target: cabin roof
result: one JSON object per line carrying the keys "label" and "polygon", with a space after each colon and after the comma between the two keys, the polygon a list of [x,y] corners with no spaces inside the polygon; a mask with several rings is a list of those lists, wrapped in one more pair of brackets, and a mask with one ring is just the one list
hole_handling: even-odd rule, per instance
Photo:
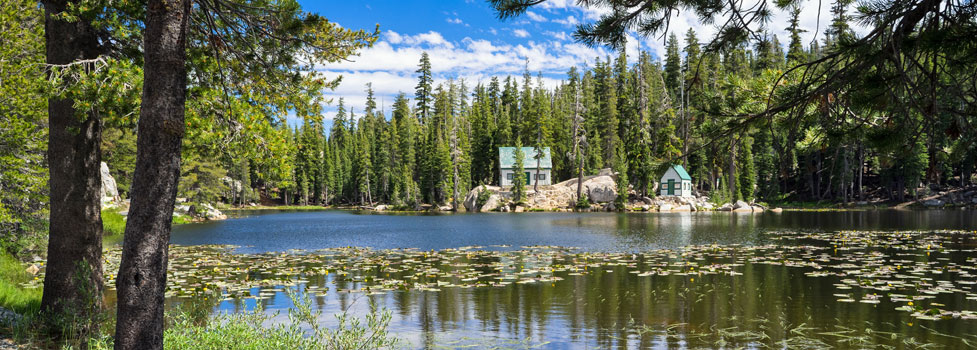
{"label": "cabin roof", "polygon": [[[504,169],[515,168],[515,159],[516,147],[499,147],[499,160],[500,168]],[[524,169],[536,169],[536,161],[535,157],[536,153],[533,147],[522,147]],[[552,168],[552,161],[550,149],[549,147],[543,147],[543,157],[539,160],[540,168]]]}
{"label": "cabin roof", "polygon": [[[670,167],[675,170],[679,177],[683,180],[690,180],[691,182],[691,177],[682,165],[676,164],[674,164]],[[667,175],[667,170],[666,173]]]}

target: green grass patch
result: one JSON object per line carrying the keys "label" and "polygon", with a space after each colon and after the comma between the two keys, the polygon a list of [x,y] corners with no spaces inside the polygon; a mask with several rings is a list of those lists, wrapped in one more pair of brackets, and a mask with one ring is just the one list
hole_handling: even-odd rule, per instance
{"label": "green grass patch", "polygon": [[[108,237],[121,236],[124,234],[126,222],[126,217],[119,213],[117,209],[105,209],[101,211],[101,215],[103,226],[103,236]],[[184,224],[192,222],[191,217],[184,215],[175,215],[172,220],[172,224]],[[108,239],[109,243],[114,240]]]}
{"label": "green grass patch", "polygon": [[191,223],[192,222],[192,218],[190,216],[186,215],[176,215],[178,216],[174,216],[172,220],[172,224],[176,225],[181,224]]}
{"label": "green grass patch", "polygon": [[101,214],[103,229],[103,236],[114,236],[121,235],[124,233],[126,222],[126,218],[114,209],[102,209]]}
{"label": "green grass patch", "polygon": [[19,284],[27,282],[35,278],[35,277],[26,271],[27,266],[12,256],[4,252],[0,252],[0,306],[21,314],[34,313],[38,310],[40,305],[42,292],[41,288],[22,288]]}

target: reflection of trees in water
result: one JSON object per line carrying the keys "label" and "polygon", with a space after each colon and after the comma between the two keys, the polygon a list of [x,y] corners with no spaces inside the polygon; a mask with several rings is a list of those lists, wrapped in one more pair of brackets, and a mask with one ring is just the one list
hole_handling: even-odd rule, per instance
{"label": "reflection of trees in water", "polygon": [[[762,342],[772,344],[796,336],[793,332],[800,325],[824,331],[837,331],[838,325],[860,329],[870,328],[881,331],[905,332],[921,341],[940,341],[937,336],[897,321],[906,317],[893,310],[883,310],[873,305],[837,303],[831,293],[839,292],[833,285],[839,278],[808,278],[803,275],[806,270],[772,265],[748,264],[741,269],[743,275],[636,276],[627,266],[589,268],[589,274],[580,276],[557,275],[567,279],[553,283],[513,284],[504,287],[444,288],[439,292],[411,291],[397,292],[380,299],[392,302],[396,312],[419,326],[426,346],[435,345],[437,334],[452,333],[462,336],[559,341],[580,342],[600,348],[645,348],[661,346],[678,347],[693,344],[707,346],[721,339],[730,347],[749,346],[750,342],[727,335],[718,330],[754,331],[770,337]],[[948,332],[974,332],[974,327],[963,322],[956,322],[941,331]],[[664,329],[681,323],[670,336]],[[519,266],[520,259],[512,259],[511,264]],[[714,334],[709,336],[689,337],[702,334]],[[660,331],[650,332],[640,330],[655,329]],[[641,261],[634,266],[644,266]]]}

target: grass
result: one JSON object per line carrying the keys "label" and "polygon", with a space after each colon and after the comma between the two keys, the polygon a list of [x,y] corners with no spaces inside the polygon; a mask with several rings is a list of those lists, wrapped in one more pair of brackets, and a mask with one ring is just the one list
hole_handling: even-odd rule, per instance
{"label": "grass", "polygon": [[103,226],[103,236],[119,236],[123,234],[125,229],[126,218],[117,211],[113,209],[104,209],[101,211],[101,215]]}
{"label": "grass", "polygon": [[[101,212],[101,216],[103,224],[103,236],[110,237],[120,236],[124,234],[126,222],[126,217],[119,213],[117,209],[103,209]],[[190,216],[178,215],[173,217],[172,224],[184,224],[192,222]]]}
{"label": "grass", "polygon": [[14,257],[5,252],[0,252],[0,307],[11,310],[20,314],[33,313],[39,310],[41,299],[42,290],[39,288],[22,288],[19,284],[27,282],[34,278],[36,278],[26,271],[26,266]]}
{"label": "grass", "polygon": [[[371,312],[365,316],[365,323],[357,318],[349,317],[344,313],[336,315],[339,325],[333,329],[320,328],[319,323],[321,313],[313,309],[311,298],[306,295],[300,297],[295,290],[289,290],[288,295],[295,306],[288,311],[288,321],[281,323],[271,323],[272,316],[264,312],[261,306],[250,312],[220,313],[211,317],[205,303],[198,305],[185,305],[167,313],[167,323],[163,338],[163,349],[168,350],[210,350],[215,349],[232,350],[281,349],[310,350],[387,349],[406,347],[402,340],[389,335],[387,330],[392,314],[386,310],[378,310],[371,302]],[[106,334],[87,338],[86,345],[65,344],[62,349],[86,348],[96,350],[113,349],[113,339]]]}

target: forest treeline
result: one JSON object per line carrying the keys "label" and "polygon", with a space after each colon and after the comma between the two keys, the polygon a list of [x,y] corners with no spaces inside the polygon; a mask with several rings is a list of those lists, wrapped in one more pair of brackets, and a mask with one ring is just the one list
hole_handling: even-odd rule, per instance
{"label": "forest treeline", "polygon": [[[363,111],[351,110],[342,99],[328,131],[321,115],[303,115],[299,126],[282,126],[286,152],[274,155],[284,161],[280,177],[266,177],[263,160],[211,158],[186,165],[183,183],[185,188],[196,187],[216,200],[220,196],[218,174],[244,182],[243,192],[226,199],[239,202],[254,200],[258,189],[290,204],[353,204],[386,203],[405,206],[449,202],[457,190],[462,196],[477,184],[498,184],[498,147],[520,145],[552,148],[554,180],[575,178],[581,164],[586,175],[608,167],[627,175],[622,177],[638,195],[651,195],[663,164],[682,163],[692,175],[695,189],[718,200],[817,201],[905,200],[923,186],[957,186],[969,183],[977,156],[973,135],[960,135],[956,117],[946,112],[936,124],[918,117],[892,118],[899,107],[861,99],[864,92],[839,90],[826,93],[805,108],[751,121],[747,116],[766,110],[775,86],[787,89],[799,79],[788,68],[823,57],[844,36],[853,36],[848,17],[837,5],[831,26],[822,40],[803,43],[796,10],[789,23],[786,50],[776,35],[751,45],[744,43],[728,51],[707,54],[692,29],[681,39],[671,34],[661,61],[642,51],[632,62],[622,51],[615,57],[598,58],[592,68],[569,67],[565,77],[554,89],[545,87],[541,76],[527,71],[520,77],[495,77],[483,82],[456,80],[434,83],[427,53],[418,63],[416,91],[398,95],[390,111],[378,110],[371,83],[364,87],[368,96]],[[191,185],[210,177],[210,184]]]}

